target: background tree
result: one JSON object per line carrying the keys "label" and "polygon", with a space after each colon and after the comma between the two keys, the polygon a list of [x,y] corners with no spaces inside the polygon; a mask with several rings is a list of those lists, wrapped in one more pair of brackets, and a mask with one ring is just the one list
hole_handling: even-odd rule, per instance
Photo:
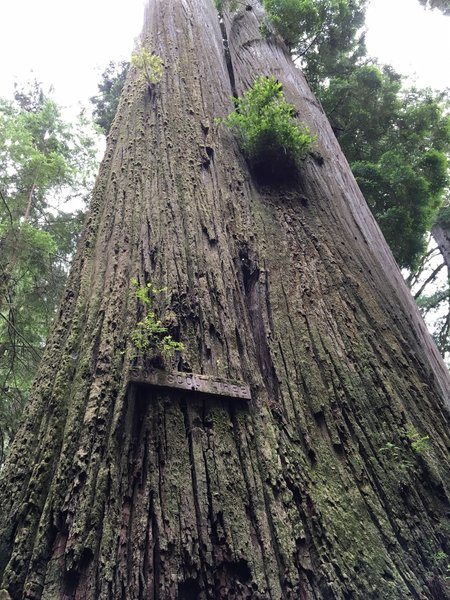
{"label": "background tree", "polygon": [[[449,340],[447,325],[449,318],[447,277],[440,285],[442,289],[436,290],[437,277],[445,269],[445,245],[438,243],[438,235],[443,240],[442,227],[438,222],[444,223],[444,200],[448,193],[448,158],[450,151],[450,126],[448,97],[445,92],[404,88],[401,77],[389,67],[367,64],[356,68],[348,79],[332,78],[327,85],[317,91],[343,150],[370,207],[382,230],[399,265],[409,270],[407,279],[424,315],[429,317],[428,322],[441,352],[447,357]],[[439,256],[429,247],[430,231],[436,240]],[[445,317],[441,314],[445,304]],[[426,270],[431,261],[432,269]]]}
{"label": "background tree", "polygon": [[[129,72],[55,329],[48,344],[27,416],[1,473],[0,527],[2,584],[8,597],[47,600],[61,598],[316,598],[403,599],[408,597],[447,598],[444,562],[435,557],[448,556],[449,466],[449,375],[427,333],[399,271],[354,180],[322,110],[281,43],[260,37],[264,15],[257,2],[220,18],[210,0],[151,0],[148,5],[143,41],[147,50],[161,56],[165,68],[161,83],[151,89],[134,69]],[[258,76],[273,76],[282,84],[284,95],[317,138],[316,146],[298,174],[296,185],[274,185],[256,178],[229,129],[216,121],[231,113],[233,91],[241,98]],[[166,320],[171,337],[186,347],[164,363],[165,369],[247,381],[253,393],[251,402],[130,384],[131,372],[138,370],[143,378],[158,355],[135,356],[131,335],[144,314],[133,280],[167,290],[154,315]]]}
{"label": "background tree", "polygon": [[448,105],[444,95],[433,94],[430,90],[401,89],[401,78],[388,67],[381,70],[374,65],[367,65],[357,69],[348,80],[333,79],[321,95],[322,102],[363,193],[387,240],[399,265],[414,270],[426,250],[427,238],[443,200],[448,184],[448,156],[450,149],[450,119],[448,115]]}
{"label": "background tree", "polygon": [[82,207],[92,181],[95,158],[94,139],[89,135],[85,124],[80,122],[75,126],[68,125],[61,117],[58,106],[44,94],[40,85],[35,82],[28,88],[16,89],[15,102],[0,100],[0,379],[0,464],[6,447],[13,436],[42,352],[51,323],[64,286],[70,259],[73,254],[82,220],[81,210],[64,211],[64,201]]}
{"label": "background tree", "polygon": [[443,355],[448,359],[450,352],[450,253],[450,225],[448,204],[444,204],[440,210],[431,231],[432,237],[430,241],[428,251],[424,254],[416,271],[411,273],[408,280],[421,311],[429,325],[437,345]]}
{"label": "background tree", "polygon": [[102,74],[101,81],[98,85],[99,94],[89,99],[94,107],[93,115],[94,121],[105,135],[108,135],[113,120],[116,113],[120,97],[129,67],[129,61],[114,62],[112,60]]}
{"label": "background tree", "polygon": [[419,0],[421,5],[428,9],[433,9],[435,8],[441,11],[445,15],[450,15],[450,4],[449,0]]}
{"label": "background tree", "polygon": [[264,0],[263,4],[267,11],[267,17],[264,27],[268,34],[273,31],[280,35],[301,67],[314,91],[331,77],[341,77],[350,75],[355,65],[366,52],[363,30],[367,0]]}

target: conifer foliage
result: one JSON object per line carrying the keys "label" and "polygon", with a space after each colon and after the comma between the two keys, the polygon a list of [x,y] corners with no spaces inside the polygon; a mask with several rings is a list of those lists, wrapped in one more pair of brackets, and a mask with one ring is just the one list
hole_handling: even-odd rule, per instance
{"label": "conifer foliage", "polygon": [[[42,352],[64,284],[70,259],[74,252],[82,218],[81,210],[93,178],[95,159],[94,139],[88,125],[81,120],[74,127],[64,121],[55,102],[46,96],[39,85],[35,83],[30,86],[16,90],[15,102],[0,99],[0,464],[6,448],[13,436]],[[64,207],[69,200],[74,209]]]}

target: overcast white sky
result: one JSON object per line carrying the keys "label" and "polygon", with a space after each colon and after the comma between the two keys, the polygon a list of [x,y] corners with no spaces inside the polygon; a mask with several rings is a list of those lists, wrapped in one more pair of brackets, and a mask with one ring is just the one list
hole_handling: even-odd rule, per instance
{"label": "overcast white sky", "polygon": [[134,46],[134,40],[140,33],[142,27],[144,0],[0,0],[0,56],[2,60],[0,80],[0,96],[10,95],[14,79],[22,81],[30,78],[30,70],[39,81],[55,87],[55,98],[60,104],[71,105],[81,101],[85,103],[97,90],[97,84],[104,69],[111,60],[129,59]]}
{"label": "overcast white sky", "polygon": [[[96,93],[100,74],[110,60],[128,59],[133,49],[134,40],[141,30],[144,0],[79,0],[75,1],[53,0],[0,0],[0,54],[2,61],[0,72],[0,96],[11,96],[14,80],[22,81],[30,78],[30,72],[47,86],[54,84],[56,101],[66,106],[72,106],[81,101],[86,104],[90,96]],[[416,0],[373,0],[367,18],[368,30],[367,41],[370,53],[379,57],[382,62],[389,63],[405,75],[416,72],[418,84],[442,88],[450,86],[449,60],[450,54],[450,18],[435,12],[425,12]]]}
{"label": "overcast white sky", "polygon": [[445,17],[438,11],[425,11],[417,0],[372,0],[368,10],[366,22],[368,29],[366,40],[370,54],[379,58],[380,62],[391,64],[400,74],[411,75],[416,74],[417,83],[422,86],[429,86],[439,89],[450,87],[450,16]]}

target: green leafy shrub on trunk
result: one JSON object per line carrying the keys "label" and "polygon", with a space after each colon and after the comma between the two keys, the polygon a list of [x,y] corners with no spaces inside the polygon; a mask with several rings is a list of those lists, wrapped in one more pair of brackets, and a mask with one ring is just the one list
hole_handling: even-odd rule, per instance
{"label": "green leafy shrub on trunk", "polygon": [[143,319],[139,321],[131,333],[130,338],[136,352],[132,355],[134,359],[137,354],[144,356],[145,355],[159,354],[166,360],[170,359],[175,353],[183,351],[185,347],[183,343],[175,340],[168,332],[168,328],[164,322],[156,316],[154,305],[155,297],[167,290],[164,288],[156,288],[152,282],[148,282],[145,286],[140,287],[137,280],[134,277],[131,282],[136,289],[134,294],[146,309],[146,313]]}
{"label": "green leafy shrub on trunk", "polygon": [[164,65],[161,57],[156,54],[149,52],[146,48],[142,48],[138,51],[134,52],[131,58],[131,64],[137,71],[141,73],[144,81],[149,85],[154,85],[160,83],[162,79],[164,71]]}
{"label": "green leafy shrub on trunk", "polygon": [[260,76],[255,80],[254,84],[242,97],[234,99],[235,109],[223,122],[234,131],[245,154],[253,165],[262,168],[280,172],[301,166],[301,162],[311,150],[315,139],[306,125],[297,119],[295,107],[286,101],[282,89],[282,85],[273,77]]}

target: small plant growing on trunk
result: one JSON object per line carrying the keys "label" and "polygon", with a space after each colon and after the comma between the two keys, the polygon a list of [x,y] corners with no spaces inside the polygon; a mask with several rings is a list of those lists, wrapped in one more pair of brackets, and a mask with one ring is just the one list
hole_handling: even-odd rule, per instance
{"label": "small plant growing on trunk", "polygon": [[131,333],[130,338],[134,347],[138,354],[142,355],[151,354],[159,354],[166,360],[170,359],[176,351],[182,351],[185,347],[183,343],[175,340],[168,332],[168,328],[161,319],[157,318],[154,307],[154,300],[156,296],[166,291],[166,288],[156,288],[153,283],[149,282],[144,286],[139,286],[137,279],[132,279],[131,283],[136,287],[135,296],[146,307],[146,315],[136,326]]}
{"label": "small plant growing on trunk", "polygon": [[407,437],[410,443],[412,449],[416,454],[421,455],[425,453],[430,449],[429,436],[421,436],[419,432],[412,426],[409,426],[406,432]]}
{"label": "small plant growing on trunk", "polygon": [[141,50],[135,52],[131,58],[131,64],[136,70],[142,74],[142,80],[146,82],[149,85],[154,85],[161,82],[164,71],[164,66],[161,57],[156,54],[150,52],[144,48],[139,49]]}
{"label": "small plant growing on trunk", "polygon": [[[415,461],[411,460],[407,455],[407,450],[403,447],[396,446],[392,442],[388,442],[378,450],[384,455],[400,472],[405,473],[413,471],[416,467]],[[429,435],[421,436],[414,426],[409,426],[406,430],[406,437],[410,447],[414,454],[420,456],[425,454],[430,450]]]}
{"label": "small plant growing on trunk", "polygon": [[390,442],[387,442],[384,447],[379,448],[379,452],[383,453],[387,459],[392,465],[395,468],[402,474],[406,474],[414,469],[414,464],[405,454],[404,450]]}
{"label": "small plant growing on trunk", "polygon": [[300,166],[302,161],[311,150],[315,139],[306,125],[297,119],[295,107],[286,101],[282,89],[282,85],[273,77],[260,76],[255,80],[254,84],[242,97],[234,99],[235,109],[223,122],[234,131],[244,152],[253,165],[265,169],[284,171]]}
{"label": "small plant growing on trunk", "polygon": [[237,0],[214,0],[215,5],[218,12],[221,17],[226,7],[230,12],[233,12],[237,10],[239,6],[240,2]]}

